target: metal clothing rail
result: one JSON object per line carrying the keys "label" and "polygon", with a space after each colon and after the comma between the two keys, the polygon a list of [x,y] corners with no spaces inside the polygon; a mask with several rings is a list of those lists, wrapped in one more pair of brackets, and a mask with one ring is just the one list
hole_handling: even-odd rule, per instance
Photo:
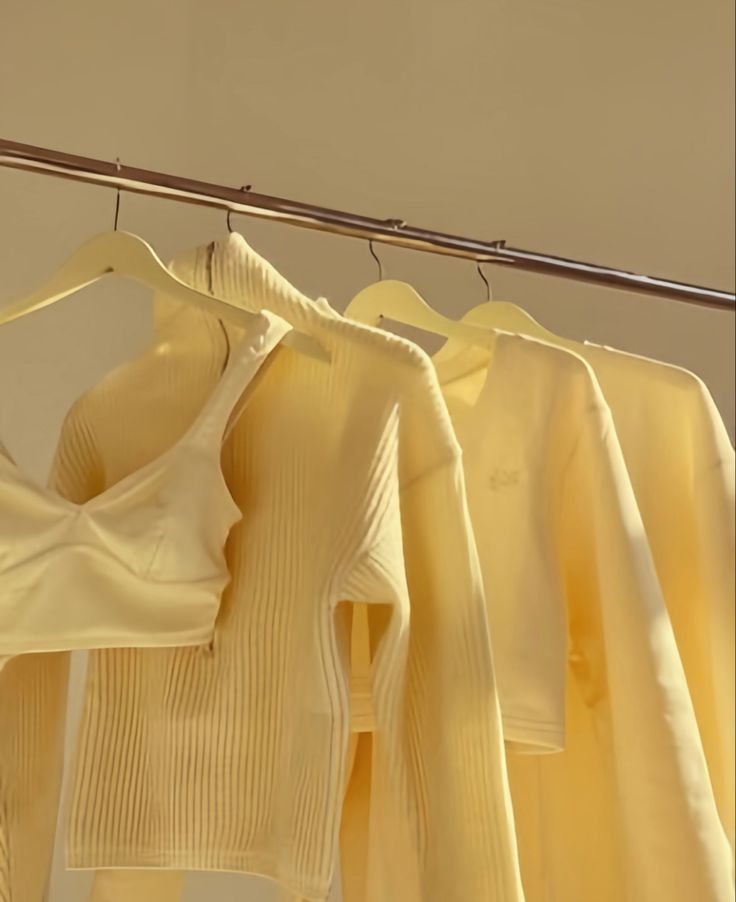
{"label": "metal clothing rail", "polygon": [[690,302],[699,305],[732,310],[736,309],[736,295],[730,292],[637,274],[604,266],[509,247],[504,240],[481,241],[411,226],[402,220],[382,220],[283,199],[250,191],[137,168],[0,139],[0,166],[33,171],[131,192],[217,208],[253,216],[278,220],[294,225],[429,252],[486,262],[511,264],[515,269],[563,277],[584,282]]}

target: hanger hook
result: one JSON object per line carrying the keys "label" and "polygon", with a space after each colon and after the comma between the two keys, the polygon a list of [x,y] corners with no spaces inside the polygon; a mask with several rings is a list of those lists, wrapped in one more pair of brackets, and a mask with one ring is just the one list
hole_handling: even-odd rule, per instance
{"label": "hanger hook", "polygon": [[[226,222],[228,232],[232,234],[234,231],[231,224],[231,216],[233,212],[231,209],[227,209]],[[252,184],[242,185],[239,190],[245,193],[249,193],[252,188]]]}
{"label": "hanger hook", "polygon": [[[114,218],[114,231],[118,231],[118,226],[120,206],[120,200],[121,196],[120,187],[118,186],[116,190],[116,200]],[[121,170],[121,165],[119,157],[116,157],[115,164],[119,174]]]}
{"label": "hanger hook", "polygon": [[380,259],[376,253],[373,244],[373,239],[369,239],[368,243],[370,252],[376,263],[378,267],[379,277],[379,281],[383,280],[383,269],[382,264]]}
{"label": "hanger hook", "polygon": [[483,261],[477,260],[476,263],[476,267],[478,274],[482,280],[485,285],[486,289],[486,300],[490,302],[492,299],[492,294],[490,284],[482,268],[481,263]]}

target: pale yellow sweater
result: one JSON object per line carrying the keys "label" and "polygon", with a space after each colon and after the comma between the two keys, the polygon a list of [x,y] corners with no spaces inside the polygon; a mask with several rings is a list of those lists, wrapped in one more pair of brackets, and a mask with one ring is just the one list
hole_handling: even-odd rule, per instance
{"label": "pale yellow sweater", "polygon": [[[470,509],[486,584],[495,587],[488,600],[525,892],[528,901],[603,902],[727,902],[733,897],[731,853],[719,819],[690,695],[644,528],[609,409],[590,366],[578,356],[535,339],[497,333],[492,350],[447,345],[434,359],[463,454]],[[372,785],[362,760],[372,752],[370,736],[363,736],[343,828],[343,856],[349,863],[346,902],[373,902],[370,886],[375,860],[394,854],[371,825]],[[666,486],[668,461],[662,460],[663,477],[647,491],[647,509],[654,527],[656,490]],[[709,646],[722,661],[726,638]],[[673,570],[687,549],[677,542]],[[718,621],[725,629],[729,619],[723,610]]]}
{"label": "pale yellow sweater", "polygon": [[733,850],[735,827],[734,815],[736,762],[734,752],[736,702],[734,698],[736,650],[736,590],[734,524],[736,506],[734,479],[736,466],[734,450],[721,417],[705,384],[695,375],[680,368],[607,348],[587,344],[581,352],[593,367],[612,412],[686,674],[721,819]]}
{"label": "pale yellow sweater", "polygon": [[[549,339],[550,343],[572,351],[590,364],[612,415],[614,426],[644,528],[688,683],[720,818],[733,850],[735,829],[735,725],[736,600],[735,495],[734,480],[736,465],[733,448],[719,412],[705,384],[694,374],[672,365],[595,344]],[[466,313],[465,322],[483,322],[483,309]],[[440,360],[461,350],[451,342],[442,349]],[[502,709],[506,707],[502,665],[499,674]]]}
{"label": "pale yellow sweater", "polygon": [[[225,596],[213,649],[93,652],[75,774],[68,851],[72,867],[156,867],[239,870],[265,874],[308,899],[326,899],[332,877],[341,810],[349,727],[349,607],[343,601],[369,601],[376,638],[374,681],[377,725],[375,762],[376,814],[404,851],[394,901],[517,900],[521,893],[482,587],[465,501],[459,451],[429,360],[409,344],[335,319],[302,300],[257,297],[244,278],[243,245],[235,238],[180,260],[175,268],[186,280],[251,307],[267,306],[317,338],[332,355],[329,366],[283,350],[269,367],[226,448],[225,473],[245,517],[227,549],[234,581]],[[181,434],[217,378],[226,350],[221,327],[198,313],[182,312],[160,327],[169,340],[111,378],[76,405],[65,426],[56,466],[56,486],[78,502],[138,467]]]}

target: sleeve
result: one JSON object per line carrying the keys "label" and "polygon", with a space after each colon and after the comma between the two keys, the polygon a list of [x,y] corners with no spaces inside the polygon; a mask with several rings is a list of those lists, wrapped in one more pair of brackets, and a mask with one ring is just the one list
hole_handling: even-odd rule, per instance
{"label": "sleeve", "polygon": [[734,451],[719,413],[707,389],[699,382],[696,401],[698,412],[693,438],[695,467],[692,497],[697,567],[697,596],[690,601],[700,629],[692,631],[701,637],[702,651],[703,685],[696,703],[696,711],[699,721],[707,721],[707,732],[702,729],[707,760],[721,819],[733,850],[734,842],[734,807],[736,763],[734,749],[736,700],[734,696],[736,650],[735,645],[736,626],[734,613],[736,580],[735,567],[736,556],[735,529]]}
{"label": "sleeve", "polygon": [[370,781],[366,780],[360,759],[355,763],[367,792],[355,802],[364,806],[364,817],[353,817],[347,808],[343,825],[343,850],[360,854],[365,866],[364,899],[388,902],[439,902],[452,898],[510,902],[523,898],[503,746],[501,720],[492,662],[484,592],[467,506],[460,456],[456,455],[403,485],[396,514],[362,565],[363,598],[388,599],[391,606],[369,604],[375,730],[370,744]]}
{"label": "sleeve", "polygon": [[[4,888],[9,899],[44,899],[52,860],[63,771],[67,697],[70,657],[68,653],[20,655],[14,658],[0,671],[0,899]],[[76,406],[64,422],[49,483],[68,498],[80,503],[95,493],[99,468],[91,433]],[[3,875],[3,855],[6,867]]]}
{"label": "sleeve", "polygon": [[[405,563],[410,603],[410,633],[406,696],[396,730],[404,731],[408,809],[425,813],[419,824],[423,899],[495,899],[507,901],[522,898],[512,813],[506,774],[501,717],[493,669],[484,589],[468,510],[460,455],[404,488],[401,500]],[[389,706],[377,695],[378,710]],[[379,728],[376,743],[380,751],[382,732]]]}
{"label": "sleeve", "polygon": [[568,609],[570,667],[611,755],[619,831],[631,897],[670,900],[725,900],[732,897],[730,853],[717,816],[691,700],[646,537],[608,408],[598,395],[591,404],[561,488],[559,520],[560,544]]}

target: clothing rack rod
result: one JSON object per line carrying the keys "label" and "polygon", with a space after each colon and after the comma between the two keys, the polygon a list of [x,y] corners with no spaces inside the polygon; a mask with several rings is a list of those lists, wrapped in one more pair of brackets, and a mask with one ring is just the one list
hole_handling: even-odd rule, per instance
{"label": "clothing rack rod", "polygon": [[690,302],[698,305],[732,310],[736,309],[736,295],[730,292],[637,274],[600,265],[509,247],[504,240],[482,241],[410,226],[402,220],[382,220],[191,179],[0,139],[0,166],[33,171],[131,192],[228,210],[237,213],[276,220],[299,226],[417,250],[485,262],[511,264],[514,269],[562,277],[584,282]]}

